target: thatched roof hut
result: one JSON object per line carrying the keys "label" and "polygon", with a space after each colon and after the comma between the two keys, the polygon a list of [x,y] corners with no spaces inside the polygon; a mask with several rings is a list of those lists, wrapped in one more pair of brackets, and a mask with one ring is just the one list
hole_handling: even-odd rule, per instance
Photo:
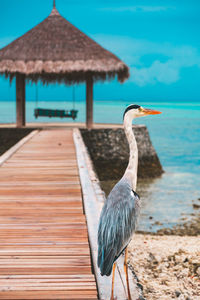
{"label": "thatched roof hut", "polygon": [[[39,80],[46,84],[52,82],[62,82],[69,84],[83,82],[87,82],[87,123],[90,128],[92,125],[92,90],[94,81],[110,79],[117,77],[118,81],[122,82],[129,77],[129,71],[127,66],[116,56],[102,47],[78,29],[59,14],[54,4],[51,14],[42,22],[22,36],[0,50],[0,73],[11,79],[16,78],[18,106],[18,117],[22,119],[23,112],[20,113],[19,110],[24,110],[25,100],[19,99],[25,97],[25,79],[35,82]],[[25,125],[25,115],[23,120],[17,122],[19,126]]]}

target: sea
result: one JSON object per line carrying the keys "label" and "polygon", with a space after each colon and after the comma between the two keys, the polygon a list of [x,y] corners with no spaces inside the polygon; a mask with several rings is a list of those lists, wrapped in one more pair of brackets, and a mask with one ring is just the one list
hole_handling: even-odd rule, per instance
{"label": "sea", "polygon": [[[99,123],[107,123],[122,124],[122,118],[124,109],[131,103],[138,104],[148,108],[159,110],[163,114],[139,118],[133,121],[136,124],[145,124],[148,128],[151,140],[160,160],[164,170],[163,175],[159,178],[148,180],[139,180],[137,189],[142,201],[142,205],[140,221],[138,227],[139,230],[154,232],[162,228],[170,228],[177,224],[187,222],[194,214],[194,204],[200,205],[200,103],[194,102],[144,102],[119,100],[117,101],[94,101],[94,122]],[[71,109],[73,108],[78,110],[78,116],[74,124],[77,122],[85,122],[85,101],[76,101],[75,105],[72,101],[63,102],[65,101],[40,101],[37,107],[57,109]],[[0,101],[0,123],[14,123],[16,119],[15,112],[15,101]],[[26,116],[27,122],[63,122],[72,122],[72,119],[53,119],[41,118],[35,119],[34,114],[36,103],[32,101],[27,101],[26,110]]]}

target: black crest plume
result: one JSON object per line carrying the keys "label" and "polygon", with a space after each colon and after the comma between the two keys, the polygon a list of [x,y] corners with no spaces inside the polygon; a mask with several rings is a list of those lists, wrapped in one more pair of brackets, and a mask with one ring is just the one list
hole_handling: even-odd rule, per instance
{"label": "black crest plume", "polygon": [[123,116],[123,120],[125,115],[129,110],[133,109],[137,109],[141,107],[140,106],[135,104],[132,104],[128,106],[124,112]]}

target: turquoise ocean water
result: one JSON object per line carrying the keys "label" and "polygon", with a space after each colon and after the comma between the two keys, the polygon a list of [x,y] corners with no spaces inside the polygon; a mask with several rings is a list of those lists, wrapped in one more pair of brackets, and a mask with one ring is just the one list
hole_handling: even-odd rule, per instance
{"label": "turquoise ocean water", "polygon": [[[139,229],[153,231],[163,227],[173,226],[176,223],[184,221],[185,217],[189,217],[194,212],[193,207],[194,203],[200,204],[199,197],[200,199],[200,103],[177,103],[141,102],[136,104],[162,111],[161,115],[145,117],[136,119],[134,123],[147,125],[151,139],[160,159],[165,171],[161,178],[153,180],[139,182],[138,186],[138,190],[142,200],[142,211]],[[98,123],[122,123],[122,117],[125,107],[132,103],[124,101],[94,101],[94,121]],[[15,122],[15,102],[11,101],[0,101],[0,123],[11,123]],[[36,103],[28,100],[26,110],[27,122],[60,122],[73,121],[70,119],[54,119],[40,118],[36,121],[33,115],[33,111]],[[46,108],[69,109],[73,108],[73,103],[61,101],[59,102],[46,101],[44,102],[39,102],[39,107]],[[85,122],[85,101],[77,101],[74,107],[79,110],[77,122]],[[153,219],[149,219],[150,215]]]}

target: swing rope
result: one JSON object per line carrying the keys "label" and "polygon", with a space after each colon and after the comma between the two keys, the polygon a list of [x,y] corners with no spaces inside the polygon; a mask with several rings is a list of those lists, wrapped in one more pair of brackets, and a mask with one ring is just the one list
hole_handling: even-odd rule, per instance
{"label": "swing rope", "polygon": [[73,86],[73,109],[75,109],[75,86]]}
{"label": "swing rope", "polygon": [[36,110],[38,107],[38,86],[36,82],[35,96],[35,100]]}

